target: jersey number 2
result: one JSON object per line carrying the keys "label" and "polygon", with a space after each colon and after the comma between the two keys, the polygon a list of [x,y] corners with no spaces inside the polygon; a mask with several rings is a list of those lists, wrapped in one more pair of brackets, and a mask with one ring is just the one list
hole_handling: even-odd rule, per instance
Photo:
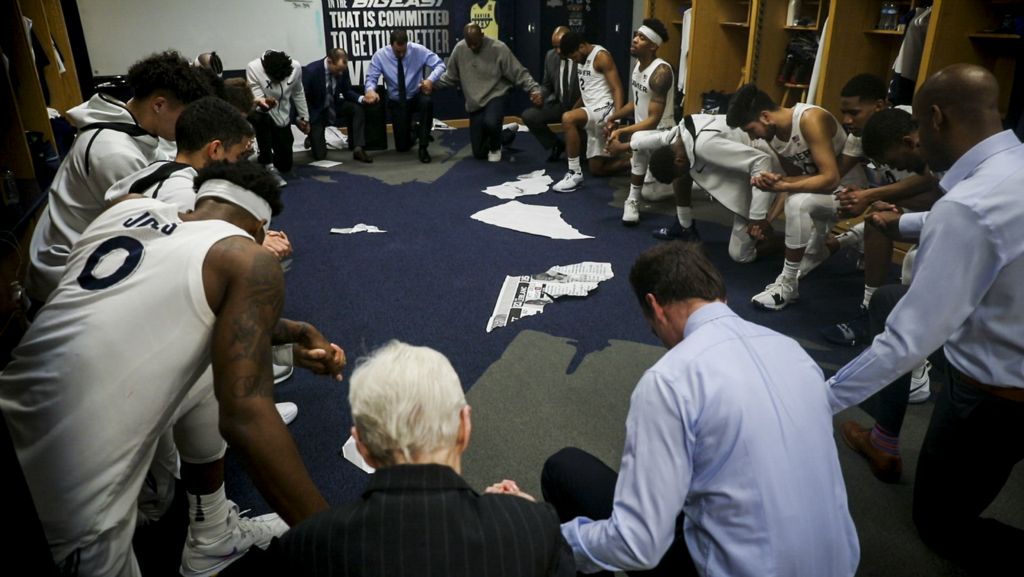
{"label": "jersey number 2", "polygon": [[[100,290],[113,286],[129,276],[138,266],[142,259],[144,247],[140,241],[128,236],[119,236],[104,241],[88,258],[84,268],[77,279],[79,285],[85,290]],[[127,256],[118,268],[112,273],[103,277],[97,277],[94,273],[101,260],[112,252],[119,249],[127,252]]]}

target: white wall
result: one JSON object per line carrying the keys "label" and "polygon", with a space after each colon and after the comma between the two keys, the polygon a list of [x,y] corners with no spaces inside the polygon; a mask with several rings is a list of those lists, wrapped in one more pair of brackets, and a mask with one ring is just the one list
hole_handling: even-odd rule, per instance
{"label": "white wall", "polygon": [[94,75],[111,75],[124,74],[132,63],[151,53],[167,49],[175,49],[191,60],[200,52],[216,50],[223,60],[225,69],[240,69],[267,49],[283,50],[303,63],[322,57],[325,49],[322,0],[77,0]]}

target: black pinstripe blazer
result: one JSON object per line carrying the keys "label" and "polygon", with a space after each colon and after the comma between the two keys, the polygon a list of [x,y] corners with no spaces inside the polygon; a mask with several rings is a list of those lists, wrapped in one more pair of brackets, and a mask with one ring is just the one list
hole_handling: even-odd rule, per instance
{"label": "black pinstripe blazer", "polygon": [[399,465],[378,470],[372,477],[361,499],[317,515],[297,525],[272,543],[260,565],[263,573],[271,568],[279,575],[414,577],[520,577],[576,574],[571,552],[562,537],[556,513],[550,505],[534,503],[509,495],[478,495],[449,467],[438,465]]}

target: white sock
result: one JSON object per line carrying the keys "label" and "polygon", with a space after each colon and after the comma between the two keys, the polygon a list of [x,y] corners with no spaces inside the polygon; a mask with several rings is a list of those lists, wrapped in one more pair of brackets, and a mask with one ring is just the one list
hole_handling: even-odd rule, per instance
{"label": "white sock", "polygon": [[192,538],[202,542],[211,542],[215,541],[224,535],[230,510],[229,502],[226,498],[225,487],[223,483],[215,492],[205,495],[196,495],[186,492],[189,509],[189,527]]}
{"label": "white sock", "polygon": [[862,307],[866,309],[869,305],[871,299],[878,287],[874,287],[865,285],[864,290],[864,295],[862,303]]}
{"label": "white sock", "polygon": [[630,187],[629,195],[627,200],[634,200],[639,201],[641,198],[641,193],[642,185],[637,185],[631,184]]}
{"label": "white sock", "polygon": [[572,157],[568,158],[568,167],[569,171],[579,174],[581,172],[580,157]]}
{"label": "white sock", "polygon": [[783,279],[796,285],[799,271],[799,261],[795,262],[786,259],[784,262],[784,267],[782,273]]}
{"label": "white sock", "polygon": [[677,206],[676,209],[677,216],[679,223],[685,228],[690,228],[693,224],[692,211],[692,207],[683,207]]}

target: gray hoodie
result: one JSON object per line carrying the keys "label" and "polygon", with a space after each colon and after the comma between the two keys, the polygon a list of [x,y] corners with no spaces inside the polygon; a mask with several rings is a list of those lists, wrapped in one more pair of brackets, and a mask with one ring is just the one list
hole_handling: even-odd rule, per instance
{"label": "gray hoodie", "polygon": [[[112,184],[150,164],[157,158],[158,138],[150,133],[134,136],[112,129],[81,131],[61,164],[49,189],[49,202],[35,229],[30,245],[30,264],[26,281],[26,293],[37,301],[45,301],[57,285],[64,271],[71,248],[86,228],[106,207],[104,195]],[[135,119],[122,102],[102,94],[96,94],[88,101],[67,111],[66,118],[80,130],[87,125],[103,122],[114,122],[138,126]]]}

